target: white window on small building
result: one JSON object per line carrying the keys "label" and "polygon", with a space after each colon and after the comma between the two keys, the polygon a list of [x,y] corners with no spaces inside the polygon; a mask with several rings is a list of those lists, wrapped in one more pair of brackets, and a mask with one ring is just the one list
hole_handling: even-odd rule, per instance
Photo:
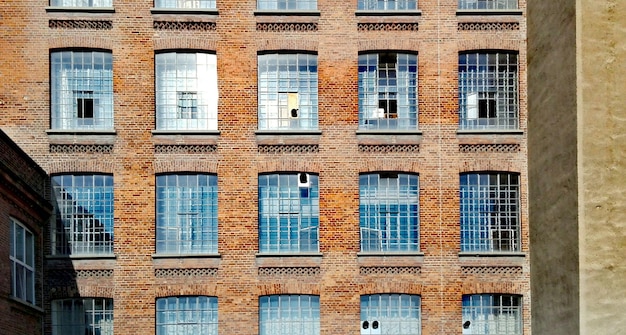
{"label": "white window on small building", "polygon": [[52,335],[81,335],[88,334],[113,335],[113,299],[107,298],[78,298],[74,299],[66,299],[52,300],[51,306]]}
{"label": "white window on small building", "polygon": [[202,131],[217,130],[218,89],[217,84],[217,60],[215,54],[194,52],[165,52],[155,54],[156,80],[156,129],[174,131]]}
{"label": "white window on small building", "polygon": [[181,296],[179,297],[170,297],[158,298],[156,302],[156,335],[179,335],[183,334],[196,335],[218,335],[218,298],[206,296]]}
{"label": "white window on small building", "polygon": [[421,299],[419,295],[399,294],[373,294],[373,295],[361,295],[361,318],[360,331],[361,335],[421,335]]}
{"label": "white window on small building", "polygon": [[259,335],[320,335],[320,311],[319,296],[313,295],[271,295],[259,297]]}
{"label": "white window on small building", "polygon": [[463,295],[462,302],[462,334],[467,335],[488,335],[492,334],[503,335],[522,335],[523,331],[522,316],[522,297],[518,295],[502,294],[475,294],[471,295]]}
{"label": "white window on small building", "polygon": [[417,0],[358,0],[358,10],[382,10],[386,11],[401,10],[417,10]]}
{"label": "white window on small building", "polygon": [[35,237],[32,232],[14,218],[10,219],[10,251],[11,273],[11,296],[31,304],[35,304]]}

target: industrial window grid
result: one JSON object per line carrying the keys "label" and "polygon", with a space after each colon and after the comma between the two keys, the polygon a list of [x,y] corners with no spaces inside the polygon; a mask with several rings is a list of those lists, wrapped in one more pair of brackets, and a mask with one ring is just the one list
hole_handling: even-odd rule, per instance
{"label": "industrial window grid", "polygon": [[216,0],[155,0],[155,8],[171,8],[194,9],[216,9]]}
{"label": "industrial window grid", "polygon": [[518,9],[518,0],[458,0],[458,9],[465,10],[497,10]]}
{"label": "industrial window grid", "polygon": [[482,172],[480,173],[466,173],[460,175],[460,205],[461,251],[498,252],[504,252],[508,251],[515,252],[520,251],[520,242],[519,207],[520,195],[519,174],[503,172]]}
{"label": "industrial window grid", "polygon": [[320,311],[319,296],[311,295],[271,295],[259,297],[259,335],[289,334],[290,335],[318,335],[320,332]]}
{"label": "industrial window grid", "polygon": [[258,130],[315,130],[318,126],[318,85],[317,54],[263,54],[258,56]]}
{"label": "industrial window grid", "polygon": [[495,52],[466,52],[459,54],[458,82],[459,92],[459,129],[519,129],[518,74],[518,54],[514,52],[499,51]]}
{"label": "industrial window grid", "polygon": [[113,335],[113,299],[107,298],[84,298],[80,299],[65,299],[53,300],[51,304],[52,335],[77,335],[90,334]]}
{"label": "industrial window grid", "polygon": [[186,52],[167,52],[155,54],[156,80],[156,108],[157,130],[217,130],[217,111],[218,99],[217,76],[217,59],[215,54]]}
{"label": "industrial window grid", "polygon": [[53,192],[56,208],[56,220],[52,228],[51,242],[53,254],[92,255],[113,254],[113,225],[114,221],[113,214],[113,177],[109,175],[86,175],[58,175],[52,177]]}
{"label": "industrial window grid", "polygon": [[156,176],[156,253],[178,254],[217,253],[218,235],[217,227],[218,203],[217,176],[205,174],[169,174]]}
{"label": "industrial window grid", "polygon": [[112,57],[111,52],[103,51],[93,51],[65,50],[51,52],[51,127],[55,129],[70,130],[74,129],[101,130],[113,130],[113,90]]}
{"label": "industrial window grid", "polygon": [[74,7],[112,7],[113,0],[51,0],[50,4],[51,6]]}
{"label": "industrial window grid", "polygon": [[257,8],[261,10],[317,10],[317,0],[257,0]]}
{"label": "industrial window grid", "polygon": [[10,220],[10,252],[11,274],[11,295],[16,298],[27,302],[31,304],[35,304],[35,238],[32,232],[12,217]]}
{"label": "industrial window grid", "polygon": [[374,173],[372,174],[362,174],[359,179],[360,192],[359,197],[359,204],[361,244],[361,250],[365,252],[380,252],[419,251],[419,187],[417,175],[397,173]]}
{"label": "industrial window grid", "polygon": [[358,9],[361,10],[417,10],[417,0],[358,0]]}
{"label": "industrial window grid", "polygon": [[472,295],[463,295],[462,301],[463,335],[495,334],[502,335],[520,335],[523,333],[522,316],[522,297],[518,295],[500,294],[476,294]]}
{"label": "industrial window grid", "polygon": [[181,296],[179,297],[170,297],[158,298],[156,302],[156,335],[162,335],[192,334],[197,335],[218,335],[218,298],[206,296]]}
{"label": "industrial window grid", "polygon": [[319,203],[318,176],[305,173],[283,173],[275,174],[259,175],[259,246],[260,252],[318,252]]}
{"label": "industrial window grid", "polygon": [[378,334],[401,335],[417,335],[421,334],[421,299],[419,295],[397,294],[373,294],[373,295],[361,295],[361,334]]}
{"label": "industrial window grid", "polygon": [[384,53],[371,53],[358,55],[358,71],[359,121],[359,129],[416,129],[418,108],[417,97],[417,55],[389,52]]}

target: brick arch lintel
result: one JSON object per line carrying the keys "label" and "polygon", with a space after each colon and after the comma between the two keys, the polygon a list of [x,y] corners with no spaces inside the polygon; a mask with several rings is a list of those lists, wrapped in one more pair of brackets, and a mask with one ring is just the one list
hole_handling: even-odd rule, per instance
{"label": "brick arch lintel", "polygon": [[406,282],[392,281],[381,281],[379,282],[374,282],[360,285],[359,290],[360,295],[379,294],[387,294],[391,293],[402,294],[409,294],[422,295],[422,285],[417,283]]}
{"label": "brick arch lintel", "polygon": [[420,48],[420,41],[413,39],[373,39],[369,40],[363,40],[358,42],[358,51],[361,52],[373,50],[394,50],[413,51],[417,52]]}
{"label": "brick arch lintel", "polygon": [[457,43],[457,47],[460,52],[464,51],[477,50],[488,50],[492,49],[503,50],[517,51],[521,50],[523,46],[521,41],[516,39],[503,39],[496,37],[487,37],[489,38],[475,39],[459,40]]}
{"label": "brick arch lintel", "polygon": [[154,171],[156,174],[161,173],[186,172],[211,173],[217,173],[218,169],[218,161],[201,160],[173,160],[171,161],[158,161],[154,163]]}
{"label": "brick arch lintel", "polygon": [[188,37],[182,37],[178,36],[176,37],[164,37],[158,38],[154,40],[154,49],[155,51],[171,49],[189,49],[200,50],[213,51],[217,49],[217,41],[198,38]]}
{"label": "brick arch lintel", "polygon": [[313,40],[302,39],[282,38],[276,38],[274,39],[262,39],[257,41],[256,46],[258,51],[286,50],[302,50],[314,52],[318,52],[318,42]]}
{"label": "brick arch lintel", "polygon": [[91,48],[112,50],[114,46],[113,40],[103,37],[98,36],[93,34],[87,35],[83,35],[75,34],[77,35],[72,35],[56,37],[49,39],[49,49],[74,48]]}
{"label": "brick arch lintel", "polygon": [[259,163],[258,168],[259,173],[277,172],[284,171],[309,172],[312,173],[316,173],[320,171],[321,167],[319,163],[315,161],[307,160],[301,160],[287,159],[285,160],[276,160],[261,162]]}
{"label": "brick arch lintel", "polygon": [[477,294],[492,293],[509,294],[513,294],[524,295],[527,291],[522,284],[511,282],[481,282],[479,283],[465,283],[462,285],[461,292],[463,294]]}
{"label": "brick arch lintel", "polygon": [[258,292],[259,296],[273,295],[282,294],[301,294],[320,295],[320,289],[318,285],[312,284],[303,283],[299,282],[286,281],[282,283],[258,285]]}
{"label": "brick arch lintel", "polygon": [[361,162],[358,167],[359,173],[382,171],[406,172],[413,173],[419,173],[420,169],[418,161],[410,161],[406,159],[382,159],[380,160],[372,160]]}
{"label": "brick arch lintel", "polygon": [[217,285],[213,283],[207,284],[196,284],[188,285],[190,284],[180,285],[157,285],[155,288],[155,298],[178,296],[219,296],[218,289]]}
{"label": "brick arch lintel", "polygon": [[114,298],[114,291],[113,287],[106,286],[90,285],[80,285],[76,286],[71,286],[55,287],[51,288],[48,292],[48,298],[51,300],[61,299],[78,298]]}
{"label": "brick arch lintel", "polygon": [[483,171],[493,171],[514,172],[519,173],[524,169],[513,161],[501,160],[482,160],[478,159],[480,160],[462,162],[459,166],[459,172],[462,173],[466,172]]}
{"label": "brick arch lintel", "polygon": [[53,162],[47,166],[42,166],[49,174],[64,173],[80,172],[109,173],[114,173],[115,169],[115,165],[112,161],[108,160],[76,160],[74,161]]}

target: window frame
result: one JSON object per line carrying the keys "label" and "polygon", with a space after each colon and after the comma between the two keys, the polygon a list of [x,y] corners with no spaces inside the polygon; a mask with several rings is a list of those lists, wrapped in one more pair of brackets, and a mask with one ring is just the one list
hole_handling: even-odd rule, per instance
{"label": "window frame", "polygon": [[[458,83],[459,131],[503,131],[520,130],[520,75],[519,52],[508,50],[471,50],[459,52],[458,77]],[[495,107],[495,112],[489,109]]]}
{"label": "window frame", "polygon": [[[406,52],[389,50],[390,51],[375,51],[359,53],[358,59],[359,130],[373,130],[394,131],[398,130],[411,131],[416,131],[418,127],[418,64],[418,57],[417,53]],[[383,101],[391,102],[381,106]]]}
{"label": "window frame", "polygon": [[10,255],[9,255],[11,270],[11,296],[17,299],[33,305],[36,305],[36,293],[35,284],[37,271],[36,270],[36,238],[35,234],[17,219],[10,217]]}
{"label": "window frame", "polygon": [[[268,295],[259,297],[259,335],[289,334],[292,335],[320,335],[320,298],[318,295],[298,294],[280,294],[278,295]],[[298,311],[293,311],[291,307],[298,307]],[[288,332],[282,332],[285,326]],[[278,326],[278,332],[275,331]]]}
{"label": "window frame", "polygon": [[[55,299],[51,301],[51,323],[52,335],[63,335],[84,334],[85,330],[89,330],[94,334],[113,335],[114,331],[113,324],[114,315],[113,311],[114,303],[112,298],[91,297],[79,298]],[[71,324],[60,323],[61,319],[70,319]],[[91,309],[85,308],[85,305],[91,305]],[[62,309],[69,306],[69,311]],[[85,323],[86,319],[90,322]],[[104,322],[99,325],[98,322]],[[82,312],[79,308],[83,309]]]}
{"label": "window frame", "polygon": [[[519,4],[518,0],[458,0],[458,10],[471,10],[486,11],[515,10],[519,9]],[[475,5],[470,4],[474,3]]]}
{"label": "window frame", "polygon": [[[381,2],[377,0],[358,0],[357,5],[357,9],[363,11],[413,11],[419,9],[418,5],[418,0],[384,0],[382,3],[384,8],[379,8]],[[396,2],[396,8],[388,8],[390,2]],[[400,4],[403,4],[402,9]]]}
{"label": "window frame", "polygon": [[257,10],[287,11],[315,10],[317,10],[317,0],[257,0]]}
{"label": "window frame", "polygon": [[[359,174],[359,208],[360,248],[361,252],[370,253],[420,252],[420,203],[419,174],[395,172],[371,172]],[[371,239],[372,234],[376,234],[376,238]],[[402,210],[403,205],[406,209]],[[396,208],[395,212],[392,207]]]}
{"label": "window frame", "polygon": [[[213,132],[218,130],[218,103],[219,99],[217,71],[217,55],[213,52],[190,50],[164,50],[155,53],[155,131],[176,132]],[[193,99],[180,99],[185,95],[193,96]],[[189,106],[180,104],[190,102]]]}
{"label": "window frame", "polygon": [[[158,297],[155,303],[156,317],[155,315],[156,335],[163,335],[183,333],[193,333],[199,335],[218,335],[218,298],[214,296],[209,296],[199,295],[197,296],[178,296]],[[175,308],[168,308],[171,304]],[[202,309],[203,304],[206,308]]]}
{"label": "window frame", "polygon": [[521,252],[521,192],[520,174],[513,172],[488,171],[460,173],[459,193],[460,215],[461,252],[474,252],[499,253]]}
{"label": "window frame", "polygon": [[259,175],[258,194],[259,252],[272,254],[289,253],[319,253],[319,196],[318,175],[307,173],[280,172],[278,173],[267,173]]}
{"label": "window frame", "polygon": [[[523,335],[523,296],[515,294],[503,294],[499,293],[491,294],[471,294],[463,295],[462,300],[463,335],[491,334],[506,335]],[[509,320],[499,320],[495,318],[500,315],[508,314],[513,314],[513,323]],[[484,315],[483,320],[477,321],[477,316]],[[491,333],[491,328],[495,326],[496,330]]]}
{"label": "window frame", "polygon": [[289,131],[302,132],[318,130],[319,124],[318,99],[318,57],[316,53],[295,51],[275,52],[259,53],[257,58],[258,64],[258,73],[257,77],[258,89],[258,113],[258,131]]}
{"label": "window frame", "polygon": [[[57,7],[62,7],[83,8],[109,8],[113,6],[113,0],[50,0],[50,6]],[[100,2],[103,4],[101,5],[97,5],[93,3]],[[87,2],[87,5],[80,4]]]}
{"label": "window frame", "polygon": [[[156,201],[155,205],[156,221],[155,241],[157,254],[193,255],[198,254],[217,254],[218,250],[218,182],[217,175],[205,173],[167,173],[156,175]],[[171,216],[175,213],[170,213],[169,209],[185,210],[181,212],[176,212],[176,217]],[[172,191],[176,194],[174,198],[167,197]],[[172,233],[176,239],[167,239]]]}
{"label": "window frame", "polygon": [[216,10],[217,8],[216,3],[218,2],[215,0],[154,0],[154,8],[159,9],[168,9],[175,10],[173,9],[188,10]]}
{"label": "window frame", "polygon": [[[362,335],[368,334],[375,334],[420,335],[422,326],[421,319],[421,296],[413,294],[384,293],[386,294],[369,294],[360,296],[360,326]],[[397,327],[397,332],[392,331],[390,327]]]}
{"label": "window frame", "polygon": [[[56,218],[52,220],[51,239],[51,251],[53,255],[80,256],[92,257],[97,256],[113,256],[114,240],[114,182],[112,174],[69,173],[53,175],[51,178],[53,201],[55,208]],[[85,230],[85,226],[90,227],[91,231]],[[68,187],[74,192],[67,191]]]}

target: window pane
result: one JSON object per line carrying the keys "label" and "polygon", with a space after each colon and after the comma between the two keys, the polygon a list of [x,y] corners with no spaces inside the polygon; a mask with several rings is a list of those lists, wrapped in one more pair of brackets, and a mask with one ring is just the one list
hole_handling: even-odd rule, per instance
{"label": "window pane", "polygon": [[76,7],[112,7],[112,0],[51,0],[50,6]]}
{"label": "window pane", "polygon": [[464,9],[473,10],[496,10],[513,9],[517,9],[518,5],[517,0],[459,0],[458,4],[458,8],[464,10]]}
{"label": "window pane", "polygon": [[358,0],[358,9],[361,10],[413,10],[417,9],[417,0]]}
{"label": "window pane", "polygon": [[77,335],[90,334],[113,335],[113,299],[105,298],[85,298],[83,299],[71,299],[53,300],[51,304],[52,335]]}
{"label": "window pane", "polygon": [[205,335],[217,335],[218,331],[218,319],[217,315],[218,309],[218,302],[216,297],[198,296],[188,296],[186,297],[170,297],[157,299],[156,306],[156,321],[157,335],[175,335],[182,334]]}
{"label": "window pane", "polygon": [[216,9],[216,0],[155,0],[155,8],[175,8],[196,9]]}
{"label": "window pane", "polygon": [[462,303],[463,327],[463,334],[487,334],[510,335],[522,335],[522,315],[521,296],[517,295],[495,294],[477,294],[475,295],[464,295]]}
{"label": "window pane", "polygon": [[35,292],[34,288],[35,270],[34,264],[35,250],[34,235],[17,220],[11,218],[10,229],[10,250],[11,272],[11,295],[16,298],[34,304],[35,302]]}
{"label": "window pane", "polygon": [[403,294],[376,294],[361,296],[361,332],[367,334],[421,335],[421,301],[420,296]]}
{"label": "window pane", "polygon": [[53,192],[56,209],[56,220],[52,230],[52,248],[54,254],[111,254],[113,250],[114,223],[113,214],[113,177],[109,175],[57,175],[52,178]]}
{"label": "window pane", "polygon": [[317,9],[317,0],[257,0],[257,9],[280,10],[313,10]]}
{"label": "window pane", "polygon": [[311,295],[273,295],[259,297],[259,335],[273,335],[277,334],[294,335],[314,335],[320,333],[319,297]]}

